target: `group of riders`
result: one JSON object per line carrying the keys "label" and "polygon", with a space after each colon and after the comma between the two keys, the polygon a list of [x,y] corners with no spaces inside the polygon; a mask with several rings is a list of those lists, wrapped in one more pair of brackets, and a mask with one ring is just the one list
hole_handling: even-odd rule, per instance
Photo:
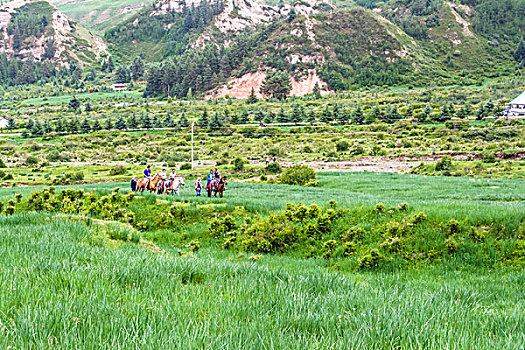
{"label": "group of riders", "polygon": [[[150,193],[154,192],[158,194],[180,194],[180,189],[185,186],[184,178],[176,173],[175,168],[168,174],[166,173],[166,169],[164,169],[159,173],[152,176],[151,166],[148,165],[143,174],[143,178],[138,180],[136,176],[131,180],[131,189],[135,192],[139,192],[150,191]],[[217,197],[217,193],[222,198],[223,194],[226,189],[227,181],[226,177],[222,177],[217,169],[212,169],[207,175],[207,182],[204,188],[201,178],[198,178],[195,183],[196,196],[201,196],[203,188],[208,193],[208,197],[214,196]]]}

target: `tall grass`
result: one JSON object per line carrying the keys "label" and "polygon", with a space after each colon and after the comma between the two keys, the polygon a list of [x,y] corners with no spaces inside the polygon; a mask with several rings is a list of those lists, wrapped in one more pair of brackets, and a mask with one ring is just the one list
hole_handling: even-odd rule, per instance
{"label": "tall grass", "polygon": [[439,269],[393,273],[372,273],[344,274],[325,270],[323,261],[266,256],[260,262],[250,262],[213,249],[201,250],[196,256],[183,258],[170,254],[155,254],[133,244],[126,244],[117,250],[85,244],[91,228],[81,223],[66,222],[44,214],[26,214],[0,218],[0,348],[37,348],[156,349],[160,348],[273,349],[321,348],[348,349],[419,348],[516,349],[525,342],[525,293],[523,272],[449,272]]}

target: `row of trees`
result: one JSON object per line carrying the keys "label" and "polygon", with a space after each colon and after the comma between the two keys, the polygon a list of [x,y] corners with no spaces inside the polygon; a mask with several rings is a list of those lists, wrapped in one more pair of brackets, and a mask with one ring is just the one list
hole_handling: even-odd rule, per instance
{"label": "row of trees", "polygon": [[[475,113],[470,105],[466,105],[457,110],[450,104],[445,105],[437,112],[428,104],[416,114],[417,105],[411,105],[405,108],[402,114],[396,105],[383,107],[374,106],[365,110],[362,106],[358,105],[353,108],[343,108],[340,104],[328,105],[319,112],[308,110],[302,105],[298,103],[293,104],[291,110],[287,112],[282,108],[277,114],[260,109],[255,109],[251,111],[244,110],[233,114],[229,110],[217,111],[210,115],[206,108],[199,116],[196,124],[199,128],[217,130],[229,125],[247,124],[255,122],[268,124],[277,122],[278,123],[341,123],[368,124],[380,121],[390,123],[406,118],[411,119],[415,118],[422,122],[430,121],[445,122],[455,117],[467,117],[475,114],[479,119],[496,112],[497,108],[491,100],[481,105]],[[88,133],[93,131],[110,130],[122,130],[172,128],[187,128],[191,125],[184,111],[177,120],[169,113],[163,117],[144,113],[140,115],[132,114],[126,117],[121,115],[115,121],[111,118],[89,120],[88,118],[80,119],[76,117],[70,118],[60,118],[53,122],[46,120],[42,122],[30,119],[25,127],[25,133],[36,136],[40,136],[54,132],[59,133]],[[9,121],[9,129],[14,130],[16,126],[12,117]]]}

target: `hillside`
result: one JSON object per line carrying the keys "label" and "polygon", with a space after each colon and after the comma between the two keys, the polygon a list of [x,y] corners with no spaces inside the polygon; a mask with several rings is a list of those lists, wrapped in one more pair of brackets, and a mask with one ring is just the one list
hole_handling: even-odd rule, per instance
{"label": "hillside", "polygon": [[0,5],[0,26],[2,33],[0,40],[0,53],[6,54],[8,58],[14,58],[21,61],[46,61],[68,66],[74,61],[82,65],[87,65],[95,62],[102,56],[107,55],[107,46],[101,38],[92,34],[84,28],[76,24],[46,1],[15,0]]}
{"label": "hillside", "polygon": [[[258,95],[268,70],[288,72],[291,95],[310,94],[317,85],[325,92],[375,86],[412,85],[416,86],[460,84],[464,85],[481,84],[485,79],[511,75],[518,66],[512,55],[519,40],[520,29],[511,31],[521,20],[507,16],[500,26],[479,25],[480,11],[487,2],[481,1],[470,4],[460,4],[436,0],[426,7],[418,7],[420,2],[392,1],[381,3],[356,1],[370,10],[355,4],[344,9],[322,2],[296,2],[290,5],[271,6],[249,1],[231,0],[212,2],[202,1],[191,3],[169,0],[158,0],[152,7],[145,8],[125,22],[106,32],[105,38],[120,55],[121,59],[129,62],[137,53],[151,61],[170,58],[169,62],[153,69],[148,90],[153,95],[170,93],[175,96],[185,96],[190,88],[192,92],[214,91],[208,96],[230,96],[245,98],[254,90]],[[159,77],[171,73],[169,79]]]}
{"label": "hillside", "polygon": [[90,29],[98,32],[102,32],[124,21],[133,15],[137,11],[146,6],[152,3],[152,0],[113,0],[109,1],[105,0],[50,0],[50,2],[71,18],[83,26]]}

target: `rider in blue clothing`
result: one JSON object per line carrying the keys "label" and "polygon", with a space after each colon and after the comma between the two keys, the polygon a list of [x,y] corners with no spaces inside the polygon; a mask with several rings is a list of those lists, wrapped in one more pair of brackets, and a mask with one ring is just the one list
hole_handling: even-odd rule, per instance
{"label": "rider in blue clothing", "polygon": [[144,178],[150,178],[151,176],[151,167],[149,164],[146,169],[144,171]]}

